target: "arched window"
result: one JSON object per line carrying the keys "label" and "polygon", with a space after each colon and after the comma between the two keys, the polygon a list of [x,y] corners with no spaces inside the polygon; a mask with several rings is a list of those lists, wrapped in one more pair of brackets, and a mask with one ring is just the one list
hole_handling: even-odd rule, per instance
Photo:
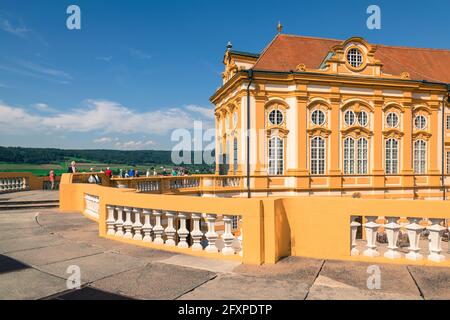
{"label": "arched window", "polygon": [[360,138],[357,143],[357,174],[367,174],[368,172],[368,140],[365,138]]}
{"label": "arched window", "polygon": [[237,172],[238,162],[238,143],[237,138],[234,138],[233,143],[233,172],[235,176]]}
{"label": "arched window", "polygon": [[354,139],[353,139],[349,137],[344,140],[344,174],[354,174],[354,156],[355,152],[354,145]]}
{"label": "arched window", "polygon": [[316,175],[326,174],[325,173],[325,141],[323,138],[319,137],[315,137],[311,139],[310,148],[310,158],[311,174]]}
{"label": "arched window", "polygon": [[269,175],[282,175],[284,171],[284,149],[283,140],[278,137],[273,137],[269,139],[269,149],[268,147],[269,155]]}
{"label": "arched window", "polygon": [[386,141],[385,152],[385,158],[386,164],[385,171],[386,169],[386,174],[397,174],[398,172],[398,141],[395,139],[391,138]]}
{"label": "arched window", "polygon": [[426,153],[427,155],[426,146],[426,142],[422,140],[418,140],[414,142],[414,172],[417,174],[424,174],[426,171]]}

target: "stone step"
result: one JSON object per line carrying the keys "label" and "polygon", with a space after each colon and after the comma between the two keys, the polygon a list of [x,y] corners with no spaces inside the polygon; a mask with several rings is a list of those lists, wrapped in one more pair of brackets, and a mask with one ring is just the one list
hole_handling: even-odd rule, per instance
{"label": "stone step", "polygon": [[55,199],[56,200],[16,200],[14,201],[2,199],[0,201],[0,206],[5,205],[26,205],[31,204],[29,205],[36,204],[51,204],[49,203],[55,204],[59,204],[59,200]]}
{"label": "stone step", "polygon": [[55,202],[52,202],[48,203],[44,203],[24,204],[6,204],[4,203],[0,204],[0,211],[13,210],[35,209],[40,209],[57,208],[59,207],[59,203]]}

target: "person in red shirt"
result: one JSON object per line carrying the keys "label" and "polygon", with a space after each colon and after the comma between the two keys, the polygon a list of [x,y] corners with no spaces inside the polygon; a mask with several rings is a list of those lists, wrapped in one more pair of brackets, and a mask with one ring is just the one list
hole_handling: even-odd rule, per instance
{"label": "person in red shirt", "polygon": [[53,170],[51,170],[49,174],[49,178],[51,185],[51,190],[54,190],[55,186],[55,175]]}
{"label": "person in red shirt", "polygon": [[112,176],[112,171],[108,166],[105,172],[106,176],[109,178],[113,177]]}

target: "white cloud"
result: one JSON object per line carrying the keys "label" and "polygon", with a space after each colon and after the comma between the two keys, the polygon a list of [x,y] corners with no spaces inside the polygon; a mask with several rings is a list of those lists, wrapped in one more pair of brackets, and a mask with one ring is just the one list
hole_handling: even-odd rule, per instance
{"label": "white cloud", "polygon": [[134,48],[130,49],[130,54],[134,57],[136,58],[148,60],[152,58],[153,57],[149,54],[143,51],[138,49],[132,49]]}
{"label": "white cloud", "polygon": [[144,149],[151,146],[155,145],[155,142],[151,140],[147,140],[149,141],[135,141],[117,142],[115,145],[117,148],[127,150],[133,150]]}
{"label": "white cloud", "polygon": [[46,104],[44,103],[35,103],[37,104],[33,104],[32,107],[42,112],[48,112],[50,113],[57,112],[56,109],[52,108]]}
{"label": "white cloud", "polygon": [[23,25],[15,25],[9,20],[0,17],[0,29],[16,36],[23,37],[21,38],[26,37],[26,36],[30,31],[28,28]]}
{"label": "white cloud", "polygon": [[72,79],[72,77],[67,73],[63,71],[59,70],[49,67],[36,64],[32,62],[23,60],[19,60],[18,63],[20,66],[24,68],[40,74],[41,74],[54,77],[68,79]]}
{"label": "white cloud", "polygon": [[211,125],[211,119],[187,112],[190,109],[174,108],[162,109],[145,112],[139,112],[112,101],[102,100],[87,100],[85,107],[47,115],[40,115],[34,114],[20,107],[9,106],[0,102],[0,131],[11,133],[22,133],[31,131],[46,132],[52,131],[73,132],[91,132],[96,131],[104,133],[131,134],[139,133],[164,135],[174,129],[189,129],[193,128],[193,122],[197,120],[203,121],[205,129]]}
{"label": "white cloud", "polygon": [[104,137],[100,138],[93,140],[94,143],[108,143],[112,141],[114,139],[107,137]]}
{"label": "white cloud", "polygon": [[186,109],[193,112],[199,113],[206,118],[214,119],[214,110],[211,106],[211,108],[207,108],[194,105],[190,105],[186,106]]}

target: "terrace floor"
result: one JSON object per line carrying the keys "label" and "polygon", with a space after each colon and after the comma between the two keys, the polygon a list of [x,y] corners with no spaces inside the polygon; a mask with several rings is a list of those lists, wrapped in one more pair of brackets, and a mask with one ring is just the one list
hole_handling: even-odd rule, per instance
{"label": "terrace floor", "polygon": [[[274,265],[248,266],[233,262],[193,257],[119,243],[97,237],[97,224],[76,213],[61,214],[54,210],[27,209],[20,211],[0,211],[0,299],[300,299],[450,299],[450,269],[412,266],[379,265],[381,272],[381,289],[367,289],[367,267],[371,264],[289,257]],[[81,273],[82,290],[67,290],[66,281],[72,275],[67,272],[69,266],[79,266]]]}

